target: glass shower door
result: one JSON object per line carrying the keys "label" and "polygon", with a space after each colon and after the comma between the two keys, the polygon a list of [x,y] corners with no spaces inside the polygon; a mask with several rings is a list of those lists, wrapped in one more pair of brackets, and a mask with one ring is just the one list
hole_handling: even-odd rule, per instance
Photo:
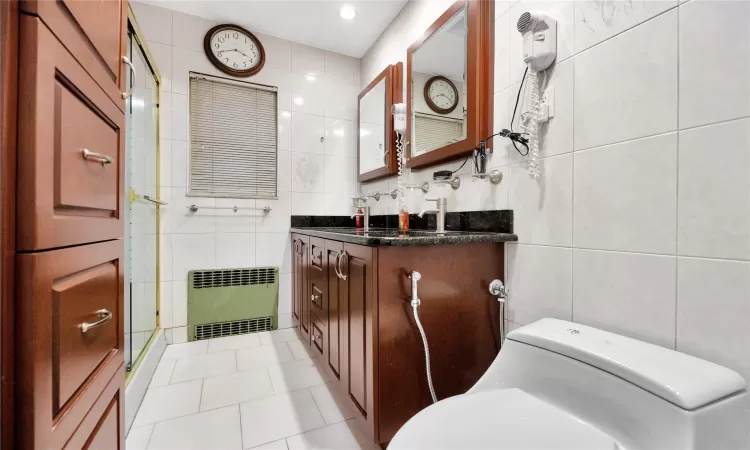
{"label": "glass shower door", "polygon": [[127,123],[126,134],[127,167],[126,174],[127,198],[125,251],[126,255],[125,310],[125,362],[128,372],[134,369],[158,325],[158,285],[159,238],[158,234],[159,198],[158,177],[159,165],[158,106],[159,78],[149,61],[146,51],[131,25],[128,36],[128,57],[133,65],[135,76],[131,73],[128,83],[132,91],[126,102]]}

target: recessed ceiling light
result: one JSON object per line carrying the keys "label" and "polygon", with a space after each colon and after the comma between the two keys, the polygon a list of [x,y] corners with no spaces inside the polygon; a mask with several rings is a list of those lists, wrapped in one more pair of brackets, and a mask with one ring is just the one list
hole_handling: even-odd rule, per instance
{"label": "recessed ceiling light", "polygon": [[343,19],[348,20],[352,20],[356,15],[356,13],[353,7],[349,5],[345,5],[341,7],[340,11],[340,15]]}

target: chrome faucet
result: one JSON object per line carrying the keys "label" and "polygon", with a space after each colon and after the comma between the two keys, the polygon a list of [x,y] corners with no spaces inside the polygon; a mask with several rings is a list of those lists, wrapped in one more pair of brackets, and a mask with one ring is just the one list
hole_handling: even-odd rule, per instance
{"label": "chrome faucet", "polygon": [[354,206],[359,209],[360,209],[364,212],[358,213],[360,212],[355,212],[351,217],[352,219],[359,216],[363,217],[364,223],[364,230],[365,232],[369,231],[370,210],[369,206],[363,206]]}
{"label": "chrome faucet", "polygon": [[431,210],[429,209],[421,211],[418,215],[421,218],[425,214],[435,214],[437,219],[437,226],[436,231],[439,233],[445,233],[445,217],[447,209],[447,198],[437,198],[435,199],[424,199],[427,201],[435,201],[437,205],[437,210]]}

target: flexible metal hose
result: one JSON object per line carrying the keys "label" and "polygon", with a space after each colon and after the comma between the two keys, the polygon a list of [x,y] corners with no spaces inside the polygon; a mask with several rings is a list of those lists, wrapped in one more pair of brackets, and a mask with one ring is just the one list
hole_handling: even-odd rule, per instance
{"label": "flexible metal hose", "polygon": [[437,403],[437,400],[433,385],[431,373],[430,356],[426,335],[423,328],[418,316],[417,307],[418,309],[418,303],[412,302],[414,318],[422,338],[424,346],[426,366],[426,371],[428,384],[433,403]]}

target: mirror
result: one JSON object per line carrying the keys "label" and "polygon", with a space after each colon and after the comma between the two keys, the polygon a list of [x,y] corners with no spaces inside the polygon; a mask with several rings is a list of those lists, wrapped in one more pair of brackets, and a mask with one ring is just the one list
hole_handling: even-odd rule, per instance
{"label": "mirror", "polygon": [[408,115],[407,134],[410,138],[407,154],[409,159],[408,166],[414,168],[426,167],[468,155],[478,145],[480,140],[489,137],[492,129],[493,81],[491,48],[494,37],[494,2],[474,0],[455,2],[428,30],[423,36],[409,48],[407,56],[407,101]]}
{"label": "mirror", "polygon": [[391,111],[391,107],[395,99],[400,99],[402,94],[401,87],[401,73],[402,63],[388,67],[382,72],[360,93],[358,103],[358,139],[359,181],[363,182],[378,179],[395,173],[397,162],[395,151],[395,133],[393,129],[393,117]]}

